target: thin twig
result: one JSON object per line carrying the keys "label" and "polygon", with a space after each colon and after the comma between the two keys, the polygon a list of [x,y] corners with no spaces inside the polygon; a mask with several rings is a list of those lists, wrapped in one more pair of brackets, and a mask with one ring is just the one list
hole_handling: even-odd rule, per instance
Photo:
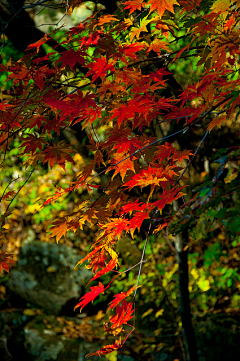
{"label": "thin twig", "polygon": [[13,201],[17,196],[21,190],[25,185],[28,181],[33,173],[35,169],[35,166],[32,171],[30,173],[28,177],[24,183],[19,189],[12,199],[8,205],[6,210],[5,212],[6,214]]}
{"label": "thin twig", "polygon": [[184,174],[187,170],[193,161],[193,160],[198,152],[198,151],[202,145],[209,132],[209,131],[208,129],[204,136],[202,140],[197,148],[194,153],[191,159],[180,176],[177,180],[176,182],[179,183],[180,179],[182,178]]}
{"label": "thin twig", "polygon": [[18,177],[10,181],[6,187],[1,197],[0,198],[0,202],[1,202],[6,192],[6,191],[10,185],[12,183],[18,180],[20,178],[18,175]]}

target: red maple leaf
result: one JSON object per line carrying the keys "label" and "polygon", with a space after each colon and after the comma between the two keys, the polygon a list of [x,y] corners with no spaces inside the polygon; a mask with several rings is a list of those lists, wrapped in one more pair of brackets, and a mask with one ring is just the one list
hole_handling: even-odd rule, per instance
{"label": "red maple leaf", "polygon": [[[88,36],[83,37],[80,42],[80,46],[83,47],[84,45],[87,49],[90,46],[96,45],[98,44],[98,40],[100,39],[101,32],[99,31],[94,31],[96,32],[92,33]],[[75,27],[74,29],[76,29]]]}
{"label": "red maple leaf", "polygon": [[32,156],[33,154],[38,149],[42,150],[44,145],[48,144],[47,143],[42,136],[38,137],[37,135],[33,134],[29,134],[28,136],[24,138],[24,142],[22,143],[21,147],[25,147],[24,152],[23,154],[29,152],[27,151],[31,151]]}
{"label": "red maple leaf", "polygon": [[182,187],[173,188],[169,191],[165,190],[164,191],[160,196],[160,200],[157,201],[151,204],[153,208],[157,207],[160,210],[162,210],[166,204],[172,204],[173,201],[179,198],[185,194],[181,192],[180,192],[184,187],[185,186],[180,186]]}
{"label": "red maple leaf", "polygon": [[86,61],[86,60],[84,57],[88,54],[82,51],[77,51],[77,52],[72,49],[65,51],[58,60],[62,62],[62,67],[64,67],[67,65],[69,66],[72,71],[77,62],[78,63],[82,65],[84,65]]}
{"label": "red maple leaf", "polygon": [[93,301],[99,294],[104,292],[108,287],[108,285],[105,289],[104,286],[100,281],[98,286],[90,287],[91,291],[84,295],[80,300],[81,302],[78,303],[74,308],[74,310],[79,307],[81,307],[80,311],[82,311],[83,307],[85,307],[89,302],[93,302]]}
{"label": "red maple leaf", "polygon": [[140,232],[140,228],[144,220],[149,218],[149,212],[147,211],[143,212],[137,212],[130,221],[129,224],[129,228],[131,229],[131,233],[132,235],[135,230],[137,227]]}
{"label": "red maple leaf", "polygon": [[0,254],[0,271],[2,274],[3,270],[4,270],[8,272],[9,272],[9,263],[15,263],[15,261],[14,261],[10,258],[8,258],[12,256],[13,255],[8,253],[2,252]]}
{"label": "red maple leaf", "polygon": [[65,142],[59,142],[57,145],[49,146],[41,153],[39,154],[44,154],[45,157],[43,163],[49,162],[50,168],[54,168],[53,167],[55,163],[59,164],[65,171],[66,160],[67,161],[74,163],[74,161],[72,157],[69,153],[74,152],[74,151],[69,149],[64,143]]}
{"label": "red maple leaf", "polygon": [[109,121],[114,119],[115,117],[117,120],[117,122],[119,126],[120,126],[124,119],[130,120],[130,119],[134,118],[136,114],[141,113],[142,116],[146,117],[150,111],[152,111],[156,105],[156,101],[155,104],[151,98],[152,97],[146,96],[147,95],[141,96],[137,95],[136,97],[130,100],[129,100],[127,104],[121,104],[119,107],[112,110],[109,112],[113,114],[112,115],[109,119]]}
{"label": "red maple leaf", "polygon": [[89,284],[96,279],[100,277],[113,270],[113,269],[118,263],[118,258],[115,258],[111,259],[105,268],[97,272],[95,276],[90,280],[88,284]]}
{"label": "red maple leaf", "polygon": [[127,323],[132,317],[135,317],[131,314],[136,310],[132,309],[133,304],[131,301],[128,305],[125,299],[123,299],[122,303],[122,307],[118,305],[116,307],[116,315],[111,317],[110,320],[110,321],[112,324],[111,328],[114,329],[114,328],[118,328],[122,325]]}
{"label": "red maple leaf", "polygon": [[38,64],[42,61],[49,61],[50,56],[57,54],[57,52],[51,52],[42,57],[38,57],[38,58],[32,60],[33,63]]}
{"label": "red maple leaf", "polygon": [[119,53],[123,53],[124,55],[134,59],[137,60],[136,52],[137,52],[145,48],[145,45],[141,43],[132,43],[134,44],[129,44],[121,45],[120,43],[119,50],[118,48]]}
{"label": "red maple leaf", "polygon": [[110,306],[107,312],[112,309],[116,307],[120,302],[130,295],[133,291],[137,289],[137,287],[133,286],[133,287],[129,289],[126,293],[124,292],[119,293],[121,294],[114,295],[115,299],[111,302],[109,304]]}
{"label": "red maple leaf", "polygon": [[131,155],[133,153],[134,153],[136,149],[141,149],[143,146],[142,142],[137,139],[136,137],[134,138],[129,138],[125,136],[124,136],[119,139],[117,144],[113,147],[113,149],[117,149],[117,153],[128,153],[129,150]]}
{"label": "red maple leaf", "polygon": [[55,74],[55,70],[51,69],[49,69],[45,66],[40,68],[36,71],[34,79],[37,86],[42,90],[44,85],[44,78],[49,77],[50,77]]}
{"label": "red maple leaf", "polygon": [[140,199],[135,200],[137,201],[132,202],[128,202],[126,205],[122,206],[118,214],[121,215],[129,213],[131,215],[132,212],[135,211],[142,210],[142,205],[145,206],[141,201],[139,204],[138,200]]}
{"label": "red maple leaf", "polygon": [[55,99],[50,97],[45,97],[47,98],[43,98],[43,99],[46,103],[48,105],[54,110],[52,111],[56,111],[56,109],[58,109],[62,111],[64,113],[68,113],[72,112],[73,108],[71,104],[69,104],[68,99],[63,100],[59,99]]}
{"label": "red maple leaf", "polygon": [[8,192],[3,196],[0,198],[0,202],[2,200],[9,200],[9,198],[14,196],[16,193],[16,191],[10,191]]}
{"label": "red maple leaf", "polygon": [[166,75],[172,74],[171,73],[167,71],[163,68],[161,68],[159,69],[154,72],[152,72],[148,75],[150,79],[154,80],[155,81],[162,82],[162,78],[165,74]]}
{"label": "red maple leaf", "polygon": [[174,149],[170,144],[166,142],[164,145],[162,145],[158,146],[158,151],[155,152],[156,157],[155,155],[154,161],[158,160],[160,163],[160,161],[162,162],[166,157],[168,160],[175,151],[175,147]]}
{"label": "red maple leaf", "polygon": [[90,69],[86,75],[86,77],[93,75],[92,80],[93,83],[98,77],[101,77],[103,80],[105,76],[106,76],[108,71],[115,71],[114,65],[113,67],[114,61],[110,59],[109,64],[105,57],[101,55],[101,58],[98,58],[96,62],[91,63],[87,65],[84,65]]}
{"label": "red maple leaf", "polygon": [[54,196],[46,200],[41,208],[42,208],[46,205],[56,200],[61,197],[64,193],[62,190],[61,186],[59,189],[57,189]]}

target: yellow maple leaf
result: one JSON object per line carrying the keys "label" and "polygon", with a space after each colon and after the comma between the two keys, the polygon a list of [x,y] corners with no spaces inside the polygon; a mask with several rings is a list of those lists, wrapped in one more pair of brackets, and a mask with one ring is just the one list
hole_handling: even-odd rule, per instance
{"label": "yellow maple leaf", "polygon": [[232,2],[231,0],[219,0],[215,1],[211,8],[213,11],[213,12],[217,13],[219,12],[223,13],[227,11],[229,10],[227,9],[229,9]]}
{"label": "yellow maple leaf", "polygon": [[139,27],[132,27],[131,31],[129,33],[130,37],[130,41],[132,41],[135,36],[137,40],[138,38],[139,40],[140,33],[143,32],[148,32],[148,30],[146,26],[151,22],[151,19],[149,20],[145,18],[144,18],[140,20],[140,22]]}

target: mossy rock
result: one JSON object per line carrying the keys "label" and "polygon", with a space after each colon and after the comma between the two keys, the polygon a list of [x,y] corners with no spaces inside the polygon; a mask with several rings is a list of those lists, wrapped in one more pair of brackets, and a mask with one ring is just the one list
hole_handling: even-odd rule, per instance
{"label": "mossy rock", "polygon": [[[76,335],[72,338],[66,336],[66,330],[68,322],[74,330],[74,326],[82,325],[83,329],[86,324],[84,317],[83,319],[72,318],[56,317],[52,315],[47,315],[39,315],[33,318],[24,328],[25,340],[24,344],[28,357],[28,361],[50,361],[54,360],[61,361],[82,361],[86,360],[86,355],[92,353],[101,348],[101,340],[94,339],[93,342],[89,342],[82,338],[80,335],[76,337]],[[107,359],[94,356],[90,358],[93,361],[102,361]],[[88,318],[90,324],[93,323]],[[86,333],[89,332],[86,328]]]}
{"label": "mossy rock", "polygon": [[8,283],[8,287],[26,300],[54,313],[59,314],[62,308],[69,300],[74,299],[78,300],[84,294],[84,287],[88,282],[92,276],[92,272],[84,268],[73,269],[81,258],[74,249],[65,245],[49,243],[37,241],[33,241],[29,243],[25,243],[22,247],[17,266],[11,272]]}

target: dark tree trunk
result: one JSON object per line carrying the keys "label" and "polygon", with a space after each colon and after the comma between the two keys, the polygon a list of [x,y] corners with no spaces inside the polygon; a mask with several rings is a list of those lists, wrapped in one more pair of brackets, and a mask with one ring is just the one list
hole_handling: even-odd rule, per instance
{"label": "dark tree trunk", "polygon": [[192,322],[192,318],[190,304],[189,292],[188,285],[189,281],[188,274],[188,254],[187,250],[178,252],[177,253],[178,262],[179,266],[179,285],[180,307],[179,311],[181,318],[187,357],[189,361],[198,361],[198,356],[195,335]]}
{"label": "dark tree trunk", "polygon": [[[23,52],[31,44],[36,42],[43,37],[45,33],[36,27],[34,22],[29,15],[23,8],[24,2],[23,0],[13,1],[8,0],[1,4],[0,5],[0,32],[6,35],[13,44],[15,48]],[[102,0],[101,2],[106,8],[106,12],[112,14],[117,10],[117,6],[115,1],[108,1]],[[60,53],[65,50],[65,49],[54,40],[50,39],[47,44],[52,47]]]}
{"label": "dark tree trunk", "polygon": [[[13,5],[8,0],[4,6],[0,4],[0,29],[1,33],[6,35],[9,40],[11,41],[15,48],[23,52],[31,44],[36,42],[44,37],[45,33],[36,27],[34,22],[26,11],[22,8],[23,4],[23,0]],[[47,44],[52,47],[60,53],[66,49],[52,39],[49,39]],[[46,55],[41,46],[40,51],[41,52],[40,56]]]}
{"label": "dark tree trunk", "polygon": [[[179,311],[181,318],[183,330],[184,342],[188,361],[199,361],[198,355],[195,335],[193,326],[192,321],[192,317],[190,304],[189,289],[188,257],[188,253],[187,248],[185,251],[185,246],[187,245],[188,237],[188,231],[186,228],[182,233],[175,235],[175,243],[177,260],[179,267],[178,273],[179,287]],[[173,210],[178,212],[179,208],[179,204],[183,203],[183,200],[181,198],[177,201],[173,201]]]}

